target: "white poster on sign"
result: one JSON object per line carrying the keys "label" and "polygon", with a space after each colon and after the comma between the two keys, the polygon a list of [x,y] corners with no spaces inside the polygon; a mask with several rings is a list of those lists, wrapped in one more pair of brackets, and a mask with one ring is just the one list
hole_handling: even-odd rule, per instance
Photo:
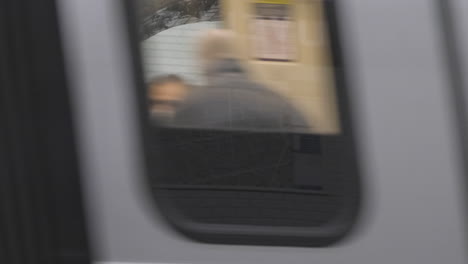
{"label": "white poster on sign", "polygon": [[295,23],[292,19],[291,14],[291,4],[278,4],[264,3],[268,1],[263,1],[254,4],[254,8],[255,12],[252,25],[252,37],[253,45],[252,49],[254,58],[259,60],[276,61],[292,61],[296,59],[297,53],[297,45],[295,33]]}

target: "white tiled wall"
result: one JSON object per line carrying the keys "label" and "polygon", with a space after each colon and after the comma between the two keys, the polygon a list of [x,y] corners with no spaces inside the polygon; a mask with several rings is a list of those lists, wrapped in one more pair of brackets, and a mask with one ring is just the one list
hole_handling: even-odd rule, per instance
{"label": "white tiled wall", "polygon": [[197,22],[199,23],[188,24],[175,27],[165,30],[146,40],[142,43],[143,59],[145,73],[146,79],[150,79],[156,76],[168,74],[177,74],[191,84],[200,85],[204,84],[198,59],[196,54],[198,37],[202,31],[220,27],[220,22]]}

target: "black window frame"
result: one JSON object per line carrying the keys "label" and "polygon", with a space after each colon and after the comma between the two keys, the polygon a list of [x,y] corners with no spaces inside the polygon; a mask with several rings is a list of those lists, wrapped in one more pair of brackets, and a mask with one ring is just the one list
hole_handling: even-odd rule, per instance
{"label": "black window frame", "polygon": [[[190,238],[202,242],[224,244],[266,245],[323,247],[332,245],[348,237],[358,221],[362,205],[362,188],[357,147],[359,145],[355,136],[353,108],[351,106],[350,86],[347,80],[345,65],[345,55],[341,46],[343,42],[341,31],[339,27],[339,0],[324,0],[325,14],[328,20],[329,36],[335,76],[339,114],[342,130],[340,135],[343,139],[348,156],[352,158],[349,174],[347,174],[347,187],[342,194],[348,198],[342,200],[346,203],[334,220],[323,226],[313,227],[285,227],[209,224],[195,222],[185,218],[165,200],[155,198],[156,204],[169,224],[176,230]],[[130,0],[122,0],[126,20],[128,38],[131,55],[134,80],[137,95],[142,147],[145,152],[145,161],[148,174],[163,173],[160,168],[160,162],[152,159],[152,155],[149,146],[154,143],[149,122],[146,93],[144,80],[142,58],[140,52],[140,39],[138,35],[138,20],[136,16],[136,1]],[[147,176],[143,184],[150,186]],[[358,104],[353,96],[353,105]],[[154,195],[155,190],[147,190]]]}

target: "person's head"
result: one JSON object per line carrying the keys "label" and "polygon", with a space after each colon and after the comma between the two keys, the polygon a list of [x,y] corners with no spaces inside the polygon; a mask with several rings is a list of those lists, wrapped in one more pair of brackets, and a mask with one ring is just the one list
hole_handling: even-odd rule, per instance
{"label": "person's head", "polygon": [[205,72],[209,70],[212,65],[218,61],[224,59],[238,59],[238,52],[235,45],[235,33],[229,30],[221,29],[213,29],[205,32],[201,35],[199,43],[199,56],[201,60]]}
{"label": "person's head", "polygon": [[185,82],[179,77],[175,75],[167,75],[154,78],[150,81],[148,94],[150,105],[150,111],[152,115],[154,115],[165,118],[170,117],[174,114],[178,106],[184,99],[187,93],[187,86]]}

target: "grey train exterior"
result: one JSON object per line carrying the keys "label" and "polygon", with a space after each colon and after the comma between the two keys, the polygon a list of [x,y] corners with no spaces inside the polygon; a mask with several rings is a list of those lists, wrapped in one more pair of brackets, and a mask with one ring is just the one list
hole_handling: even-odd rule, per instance
{"label": "grey train exterior", "polygon": [[71,87],[71,96],[78,137],[78,146],[91,248],[95,263],[106,264],[167,263],[311,263],[334,264],[338,263],[385,264],[401,263],[424,264],[454,263],[461,264],[467,262],[467,205],[466,174],[463,161],[463,127],[466,107],[459,107],[466,101],[462,97],[467,91],[467,84],[468,67],[468,1],[450,0],[451,23],[445,23],[441,14],[444,4],[434,0],[339,0],[341,48],[345,58],[359,152],[357,158],[361,166],[362,201],[358,220],[352,231],[342,242],[325,247],[230,245],[205,244],[190,240],[176,232],[164,221],[153,201],[145,181],[144,153],[139,142],[139,117],[132,54],[128,39],[128,21],[123,1],[111,0],[57,0],[67,72]]}

